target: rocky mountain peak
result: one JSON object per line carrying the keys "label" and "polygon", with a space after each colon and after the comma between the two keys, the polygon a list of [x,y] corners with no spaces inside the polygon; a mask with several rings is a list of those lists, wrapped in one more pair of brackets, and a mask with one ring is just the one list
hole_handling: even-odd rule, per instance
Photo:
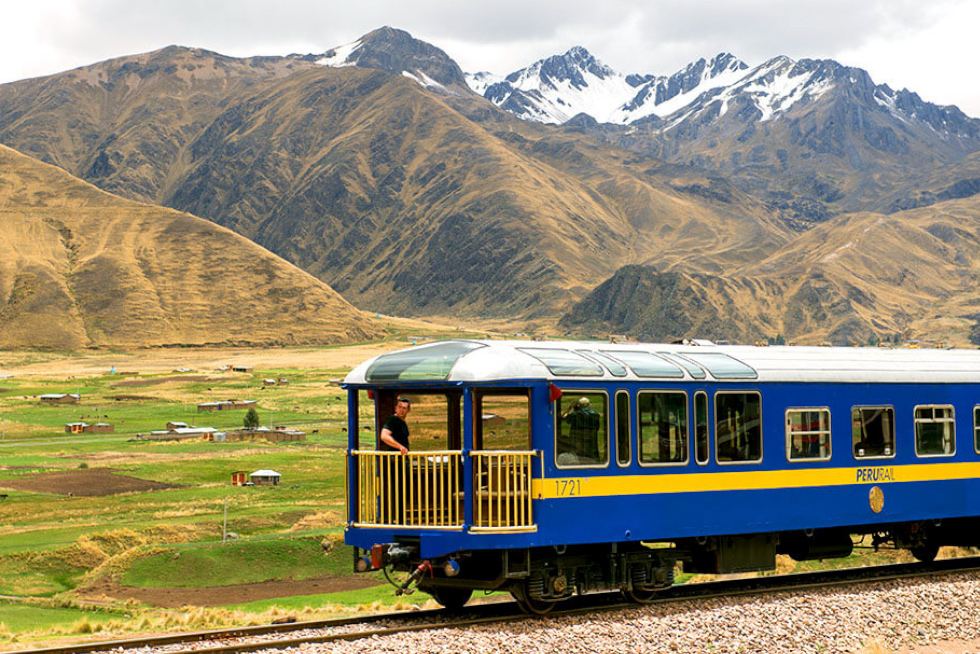
{"label": "rocky mountain peak", "polygon": [[539,61],[526,68],[514,72],[506,77],[506,81],[518,87],[524,87],[529,83],[536,84],[545,84],[555,88],[564,83],[581,90],[589,85],[588,77],[593,77],[599,80],[606,80],[617,75],[616,71],[597,60],[585,47],[575,46],[562,55],[555,55]]}
{"label": "rocky mountain peak", "polygon": [[317,62],[321,64],[335,67],[352,66],[379,69],[397,75],[404,75],[414,79],[424,86],[457,89],[468,88],[463,70],[444,51],[426,42],[415,38],[406,31],[386,26],[368,33],[356,41],[329,50]]}

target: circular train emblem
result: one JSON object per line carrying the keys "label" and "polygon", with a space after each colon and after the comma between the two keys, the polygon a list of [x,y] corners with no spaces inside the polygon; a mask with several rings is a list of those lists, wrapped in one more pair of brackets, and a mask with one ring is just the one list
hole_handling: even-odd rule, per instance
{"label": "circular train emblem", "polygon": [[873,486],[869,493],[869,504],[873,512],[878,513],[882,511],[884,504],[884,497],[883,492],[879,486]]}

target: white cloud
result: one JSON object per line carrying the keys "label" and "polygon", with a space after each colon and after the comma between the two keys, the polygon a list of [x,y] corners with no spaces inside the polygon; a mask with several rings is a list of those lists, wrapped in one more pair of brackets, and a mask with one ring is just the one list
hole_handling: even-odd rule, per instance
{"label": "white cloud", "polygon": [[875,81],[918,91],[926,100],[959,105],[969,114],[980,116],[979,92],[969,79],[979,7],[975,0],[776,0],[605,0],[496,0],[490,3],[470,3],[445,0],[343,0],[81,0],[49,0],[31,3],[7,3],[0,41],[0,82],[64,70],[109,58],[157,49],[173,43],[210,49],[233,56],[319,52],[353,40],[382,24],[402,28],[448,52],[466,70],[505,73],[579,44],[619,71],[669,74],[694,60],[727,50],[752,65],[782,54],[795,58],[833,58],[845,64],[868,69]]}
{"label": "white cloud", "polygon": [[976,31],[980,21],[980,4],[968,2],[947,5],[931,24],[922,29],[908,29],[870,38],[859,46],[843,49],[836,55],[841,62],[866,69],[877,83],[887,83],[895,89],[906,88],[919,94],[924,100],[944,105],[955,104],[971,116],[980,117],[980,90],[973,68],[976,58]]}

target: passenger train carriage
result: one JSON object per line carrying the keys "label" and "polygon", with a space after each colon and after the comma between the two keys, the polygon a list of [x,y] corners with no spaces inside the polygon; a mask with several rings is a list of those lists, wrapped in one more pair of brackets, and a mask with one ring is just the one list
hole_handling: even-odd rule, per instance
{"label": "passenger train carriage", "polygon": [[[347,377],[349,419],[347,544],[355,547],[355,570],[394,569],[411,573],[402,590],[414,584],[448,607],[462,606],[474,590],[509,590],[528,611],[545,612],[570,595],[601,589],[619,589],[641,603],[672,583],[674,570],[720,573],[773,569],[778,552],[800,560],[847,556],[855,539],[909,549],[920,560],[932,559],[941,545],[980,546],[980,351],[905,349],[716,346],[712,344],[606,344],[595,342],[517,342],[456,340],[429,344],[378,356],[357,367]],[[412,400],[410,453],[379,451],[377,434],[400,396]]]}

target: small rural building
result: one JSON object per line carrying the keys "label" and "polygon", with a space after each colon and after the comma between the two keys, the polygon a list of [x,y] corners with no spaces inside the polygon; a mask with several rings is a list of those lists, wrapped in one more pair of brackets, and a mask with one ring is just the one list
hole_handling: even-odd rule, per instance
{"label": "small rural building", "polygon": [[255,406],[258,402],[254,400],[242,400],[232,399],[213,402],[207,402],[196,405],[199,412],[206,411],[220,411],[246,408]]}
{"label": "small rural building", "polygon": [[277,385],[277,380],[275,379],[267,378],[263,380],[263,386],[268,387]]}
{"label": "small rural building", "polygon": [[300,441],[306,440],[306,433],[302,431],[288,429],[281,427],[274,429],[270,429],[267,427],[259,427],[255,429],[243,429],[227,430],[226,435],[227,441],[244,441],[260,439],[267,440],[273,442]]}
{"label": "small rural building", "polygon": [[234,372],[245,373],[249,373],[253,372],[254,368],[252,366],[238,365],[232,365],[232,371]]}
{"label": "small rural building", "polygon": [[289,384],[289,380],[285,378],[267,378],[263,380],[263,386],[268,387],[277,386],[284,386]]}
{"label": "small rural building", "polygon": [[250,480],[254,485],[279,485],[281,477],[280,473],[273,470],[263,469],[251,473]]}
{"label": "small rural building", "polygon": [[55,404],[77,404],[80,402],[81,398],[80,394],[62,393],[50,393],[40,395],[39,398],[42,403]]}
{"label": "small rural building", "polygon": [[232,485],[239,486],[245,485],[248,481],[248,473],[245,471],[237,471],[232,473],[231,477],[231,481]]}
{"label": "small rural building", "polygon": [[158,430],[152,431],[148,437],[149,440],[181,440],[198,439],[213,440],[216,433],[220,433],[214,427],[187,427],[164,430]]}
{"label": "small rural building", "polygon": [[187,428],[192,426],[185,422],[175,421],[169,421],[166,425],[166,430],[172,430],[180,428]]}
{"label": "small rural building", "polygon": [[79,433],[114,433],[114,425],[102,422],[91,424],[84,422],[73,422],[65,424],[65,429],[66,433],[78,434]]}

